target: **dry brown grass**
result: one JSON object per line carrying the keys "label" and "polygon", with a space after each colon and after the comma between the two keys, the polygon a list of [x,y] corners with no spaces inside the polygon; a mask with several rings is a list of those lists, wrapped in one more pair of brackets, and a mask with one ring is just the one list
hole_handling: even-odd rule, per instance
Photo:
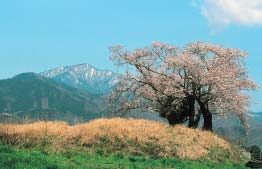
{"label": "dry brown grass", "polygon": [[6,143],[14,145],[31,147],[44,144],[50,144],[54,146],[62,148],[68,145],[78,145],[87,147],[96,146],[111,146],[112,148],[117,147],[116,149],[126,149],[131,152],[151,152],[148,154],[154,154],[158,156],[167,157],[175,156],[182,158],[197,159],[206,155],[212,147],[216,146],[226,150],[230,149],[229,143],[210,132],[202,131],[198,129],[190,129],[181,125],[179,125],[172,127],[166,124],[146,120],[113,118],[111,119],[100,119],[92,121],[88,123],[71,126],[64,122],[34,122],[36,123],[18,125],[14,124],[0,124],[0,140]]}

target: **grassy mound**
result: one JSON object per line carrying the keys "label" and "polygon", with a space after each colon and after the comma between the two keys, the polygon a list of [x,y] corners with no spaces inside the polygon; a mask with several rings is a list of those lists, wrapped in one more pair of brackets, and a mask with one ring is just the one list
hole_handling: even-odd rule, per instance
{"label": "grassy mound", "polygon": [[113,118],[111,119],[99,119],[88,123],[71,126],[64,122],[39,122],[28,124],[17,125],[15,124],[0,124],[0,139],[3,143],[28,148],[50,145],[51,149],[60,151],[77,146],[86,148],[91,151],[99,151],[95,148],[104,147],[100,150],[102,154],[107,153],[126,153],[134,155],[147,156],[152,156],[157,158],[166,157],[176,157],[180,159],[203,159],[218,162],[222,162],[229,161],[238,162],[242,159],[239,152],[230,145],[229,143],[210,132],[202,131],[198,129],[190,129],[181,125],[178,125],[173,127],[162,123],[146,120]]}

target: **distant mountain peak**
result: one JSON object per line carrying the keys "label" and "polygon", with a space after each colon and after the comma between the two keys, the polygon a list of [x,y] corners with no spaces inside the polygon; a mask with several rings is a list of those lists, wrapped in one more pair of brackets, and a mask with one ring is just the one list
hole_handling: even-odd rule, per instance
{"label": "distant mountain peak", "polygon": [[45,77],[50,78],[51,78],[60,83],[62,83],[78,89],[84,90],[95,93],[104,93],[108,92],[113,88],[117,81],[117,76],[114,72],[107,70],[101,70],[94,67],[89,64],[85,63],[81,64],[80,64],[69,66],[60,67],[53,69],[41,73],[39,74]]}

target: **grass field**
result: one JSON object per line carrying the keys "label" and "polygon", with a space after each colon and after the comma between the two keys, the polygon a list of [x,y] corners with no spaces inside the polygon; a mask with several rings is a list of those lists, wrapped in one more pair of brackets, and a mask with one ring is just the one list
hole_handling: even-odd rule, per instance
{"label": "grass field", "polygon": [[120,153],[110,155],[101,153],[102,151],[97,150],[96,153],[91,154],[82,150],[70,150],[65,152],[55,153],[50,153],[37,148],[32,149],[18,148],[11,146],[0,144],[0,165],[1,169],[69,169],[106,168],[160,168],[192,169],[222,168],[227,169],[239,169],[246,168],[242,165],[240,165],[229,163],[216,163],[199,161],[187,160],[182,160],[175,158],[161,158],[155,159],[148,157],[140,156],[124,155]]}

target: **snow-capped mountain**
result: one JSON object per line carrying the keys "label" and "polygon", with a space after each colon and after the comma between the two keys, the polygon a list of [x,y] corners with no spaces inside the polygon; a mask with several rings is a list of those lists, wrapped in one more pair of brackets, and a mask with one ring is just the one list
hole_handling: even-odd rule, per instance
{"label": "snow-capped mountain", "polygon": [[88,64],[80,64],[78,65],[60,67],[40,73],[40,75],[44,76],[45,77],[50,78],[60,83],[62,83],[70,86],[76,88],[90,92],[95,93],[106,93],[110,91],[114,86],[117,82],[117,74],[113,73],[112,71],[104,70],[99,70]]}

